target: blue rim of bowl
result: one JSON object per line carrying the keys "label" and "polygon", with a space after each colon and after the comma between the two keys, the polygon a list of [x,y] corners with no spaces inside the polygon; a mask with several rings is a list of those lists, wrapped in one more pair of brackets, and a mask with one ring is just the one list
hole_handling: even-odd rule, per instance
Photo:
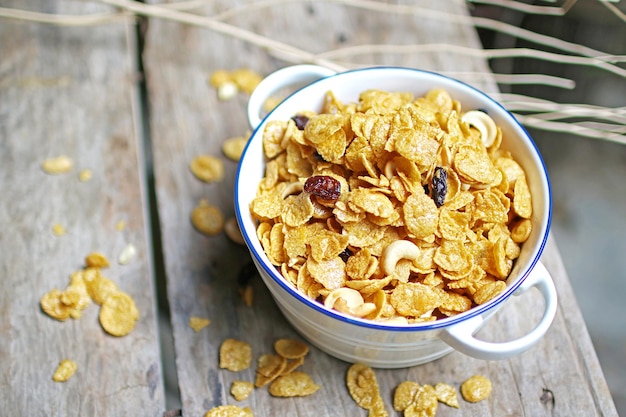
{"label": "blue rim of bowl", "polygon": [[[545,233],[535,255],[520,278],[495,298],[484,304],[476,306],[467,311],[454,316],[440,319],[434,321],[401,325],[391,325],[364,319],[354,318],[327,308],[320,303],[301,293],[284,279],[276,268],[270,263],[265,254],[259,254],[246,234],[242,233],[247,247],[257,262],[273,280],[285,291],[309,307],[318,312],[342,322],[370,329],[403,332],[427,331],[448,327],[482,314],[498,306],[509,298],[519,287],[533,270],[540,258],[547,243],[552,220],[552,194],[551,185],[546,165],[536,144],[532,137],[520,122],[505,108],[499,103],[480,90],[462,81],[435,72],[407,67],[387,66],[363,68],[338,73],[312,82],[296,90],[283,100],[276,108],[291,97],[303,90],[308,88],[324,80],[357,72],[375,71],[388,69],[417,72],[448,80],[472,91],[503,110],[522,131],[528,139],[533,148],[545,175],[548,199],[548,212]],[[235,213],[240,230],[244,230],[242,219],[243,214],[239,209],[244,209],[239,203],[239,186],[241,171],[241,164],[250,146],[250,140],[244,148],[236,174],[234,186],[234,199]],[[275,110],[271,110],[262,120],[249,137],[254,137]]]}

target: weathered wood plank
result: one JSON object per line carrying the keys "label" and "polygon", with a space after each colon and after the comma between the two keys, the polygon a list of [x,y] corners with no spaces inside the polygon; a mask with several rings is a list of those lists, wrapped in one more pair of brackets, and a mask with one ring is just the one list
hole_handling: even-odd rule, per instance
{"label": "weathered wood plank", "polygon": [[[134,22],[98,27],[62,27],[0,20],[0,189],[3,197],[0,206],[0,276],[3,288],[0,294],[0,407],[4,416],[160,416],[165,409],[153,284],[144,200],[145,189],[136,99]],[[54,288],[66,288],[71,273],[83,267],[85,256],[93,250],[107,254],[113,265],[102,272],[136,300],[140,319],[131,335],[119,338],[106,335],[98,321],[99,306],[91,304],[80,320],[56,321],[42,312],[39,306],[40,296]],[[104,10],[84,2],[51,1],[29,5],[19,1],[2,1],[4,7],[31,7],[35,10],[50,13],[80,14]],[[66,154],[76,162],[72,172],[54,176],[45,174],[39,166],[45,158]],[[78,365],[77,373],[66,383],[52,382],[52,375],[59,361],[65,358],[73,359]],[[136,247],[139,254],[127,265],[119,265],[115,260],[129,242]],[[56,222],[65,227],[67,234],[57,237],[51,231]],[[92,180],[79,182],[79,171],[92,169]],[[123,231],[116,230],[118,220],[127,224]]]}
{"label": "weathered wood plank", "polygon": [[[237,403],[228,393],[234,379],[254,380],[254,368],[237,373],[220,370],[218,366],[218,347],[227,336],[249,341],[254,346],[254,360],[271,350],[276,337],[298,337],[281,315],[260,282],[255,282],[256,298],[253,308],[244,307],[237,293],[236,277],[240,267],[248,257],[246,250],[233,244],[224,236],[208,238],[196,233],[189,220],[190,212],[202,197],[220,207],[228,216],[232,215],[232,196],[235,165],[225,160],[226,174],[224,181],[212,184],[201,183],[192,176],[187,165],[193,157],[205,153],[219,155],[222,141],[230,136],[241,135],[247,128],[245,112],[246,97],[242,94],[232,101],[220,102],[206,80],[213,70],[247,67],[264,74],[286,64],[265,51],[238,40],[203,29],[152,19],[148,33],[145,61],[148,79],[157,193],[177,358],[177,365],[184,415],[199,415],[215,405]],[[429,364],[402,370],[377,370],[384,400],[390,405],[393,388],[407,378],[424,383],[448,382],[457,386],[466,378],[476,373],[486,374],[493,380],[495,389],[489,401],[475,404],[463,403],[460,410],[440,406],[438,416],[569,415],[612,416],[616,414],[582,319],[575,304],[554,243],[550,242],[545,259],[562,297],[559,314],[547,337],[529,352],[507,361],[489,362],[472,359],[456,353]],[[444,43],[477,47],[479,43],[473,28],[455,22],[353,9],[335,4],[298,2],[243,12],[227,22],[310,51],[320,52],[345,46],[372,43]],[[308,416],[367,415],[349,397],[343,381],[348,365],[313,348],[303,367],[324,389],[311,397],[290,400],[271,398],[266,389],[257,389],[251,397],[239,404],[251,407],[257,416],[291,415]],[[346,58],[345,62],[357,64],[394,64],[455,73],[484,72],[488,65],[482,60],[443,51],[424,54],[372,53]],[[505,340],[523,334],[538,318],[542,303],[539,296],[531,292],[511,301],[481,333],[486,340]],[[196,334],[186,325],[191,315],[206,317],[213,321],[209,327]],[[421,2],[464,15],[466,11],[464,2]],[[195,12],[206,15],[215,15],[229,8],[232,2],[218,1]],[[495,84],[490,77],[477,78],[467,77],[468,82],[484,90],[495,91]],[[544,389],[553,393],[555,401],[545,400]]]}

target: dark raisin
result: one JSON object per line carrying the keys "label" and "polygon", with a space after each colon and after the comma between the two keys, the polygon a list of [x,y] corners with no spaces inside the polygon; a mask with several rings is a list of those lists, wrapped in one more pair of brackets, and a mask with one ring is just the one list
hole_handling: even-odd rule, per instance
{"label": "dark raisin", "polygon": [[258,275],[258,271],[253,261],[249,261],[241,267],[238,273],[237,280],[238,285],[243,287],[249,284],[251,280]]}
{"label": "dark raisin", "polygon": [[436,167],[434,171],[431,183],[432,193],[432,197],[437,207],[440,207],[444,204],[447,191],[447,173],[445,169],[441,167]]}
{"label": "dark raisin", "polygon": [[309,193],[323,200],[330,201],[335,201],[339,199],[341,192],[341,185],[338,180],[330,176],[321,175],[323,176],[312,176],[307,179],[304,185],[304,190]]}
{"label": "dark raisin", "polygon": [[349,257],[353,255],[352,250],[351,252],[349,248],[347,248],[338,255],[344,262],[344,263],[348,261]]}
{"label": "dark raisin", "polygon": [[430,191],[429,190],[429,186],[428,184],[424,184],[423,187],[425,194],[429,195]]}
{"label": "dark raisin", "polygon": [[291,118],[293,119],[295,123],[297,128],[300,130],[304,130],[309,120],[310,119],[306,116],[301,114],[296,114],[296,115]]}

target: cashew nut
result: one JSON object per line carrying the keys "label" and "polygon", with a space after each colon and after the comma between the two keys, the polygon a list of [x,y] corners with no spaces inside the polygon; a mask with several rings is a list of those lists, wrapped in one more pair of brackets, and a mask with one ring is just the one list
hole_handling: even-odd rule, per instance
{"label": "cashew nut", "polygon": [[344,287],[345,288],[334,289],[326,298],[324,304],[327,308],[335,309],[340,312],[352,315],[358,317],[364,317],[376,310],[377,306],[373,303],[365,303],[363,297],[358,291]]}
{"label": "cashew nut", "polygon": [[295,181],[286,185],[286,186],[282,192],[282,198],[284,199],[291,195],[299,194],[299,193],[303,191],[303,184],[297,181]]}
{"label": "cashew nut", "polygon": [[489,147],[494,143],[497,132],[497,126],[491,117],[482,111],[473,110],[462,114],[461,121],[466,123],[476,128],[480,132],[482,141],[485,147]]}
{"label": "cashew nut", "polygon": [[407,240],[399,240],[392,243],[385,248],[381,256],[382,262],[382,267],[385,274],[390,275],[394,273],[397,263],[402,259],[416,260],[420,254],[420,250],[418,246]]}

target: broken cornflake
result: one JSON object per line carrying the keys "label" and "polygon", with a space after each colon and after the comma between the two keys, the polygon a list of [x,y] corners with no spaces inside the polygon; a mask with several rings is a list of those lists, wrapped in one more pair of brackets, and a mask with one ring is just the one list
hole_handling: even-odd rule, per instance
{"label": "broken cornflake", "polygon": [[65,382],[71,378],[75,373],[77,369],[77,365],[73,360],[65,359],[60,362],[53,375],[52,379],[56,382]]}
{"label": "broken cornflake", "polygon": [[456,389],[452,386],[448,384],[444,383],[437,383],[434,388],[438,401],[447,405],[455,408],[459,408],[457,393]]}
{"label": "broken cornflake", "polygon": [[108,258],[103,254],[99,252],[92,252],[86,256],[85,260],[85,264],[87,267],[100,268],[106,268],[110,266]]}
{"label": "broken cornflake", "polygon": [[268,384],[281,375],[285,368],[287,363],[286,358],[278,355],[265,354],[258,358],[258,364],[256,373],[255,386],[257,387],[261,387]]}
{"label": "broken cornflake", "polygon": [[235,372],[241,371],[249,368],[252,360],[252,349],[250,344],[236,339],[225,339],[220,348],[220,368],[226,369]]}
{"label": "broken cornflake", "polygon": [[279,397],[298,397],[310,395],[318,391],[321,387],[314,382],[309,375],[303,372],[294,371],[287,375],[280,376],[273,381],[269,387],[269,391],[272,396]]}
{"label": "broken cornflake", "polygon": [[89,181],[92,177],[93,173],[92,170],[88,169],[84,169],[80,171],[79,176],[79,181],[84,182],[85,182]]}
{"label": "broken cornflake", "polygon": [[197,317],[194,316],[190,317],[188,325],[196,332],[198,332],[209,325],[210,324],[210,320],[205,318]]}
{"label": "broken cornflake", "polygon": [[57,236],[62,236],[66,234],[66,230],[61,224],[57,223],[53,225],[52,230],[54,235]]}
{"label": "broken cornflake", "polygon": [[361,407],[370,411],[375,410],[375,416],[387,416],[388,414],[384,408],[384,404],[380,392],[376,377],[373,370],[369,367],[365,365],[356,363],[352,365],[348,370],[346,378],[346,384],[350,394],[354,401]]}
{"label": "broken cornflake", "polygon": [[220,405],[222,406],[215,407],[209,410],[205,413],[204,417],[253,417],[253,414],[250,408],[247,407],[243,408],[233,405]]}
{"label": "broken cornflake", "polygon": [[230,392],[233,397],[238,401],[246,400],[254,390],[254,384],[248,381],[235,380],[231,385]]}
{"label": "broken cornflake", "polygon": [[42,166],[43,171],[47,173],[52,175],[61,174],[71,171],[73,167],[73,163],[72,159],[64,155],[56,157],[47,159],[43,161]]}

